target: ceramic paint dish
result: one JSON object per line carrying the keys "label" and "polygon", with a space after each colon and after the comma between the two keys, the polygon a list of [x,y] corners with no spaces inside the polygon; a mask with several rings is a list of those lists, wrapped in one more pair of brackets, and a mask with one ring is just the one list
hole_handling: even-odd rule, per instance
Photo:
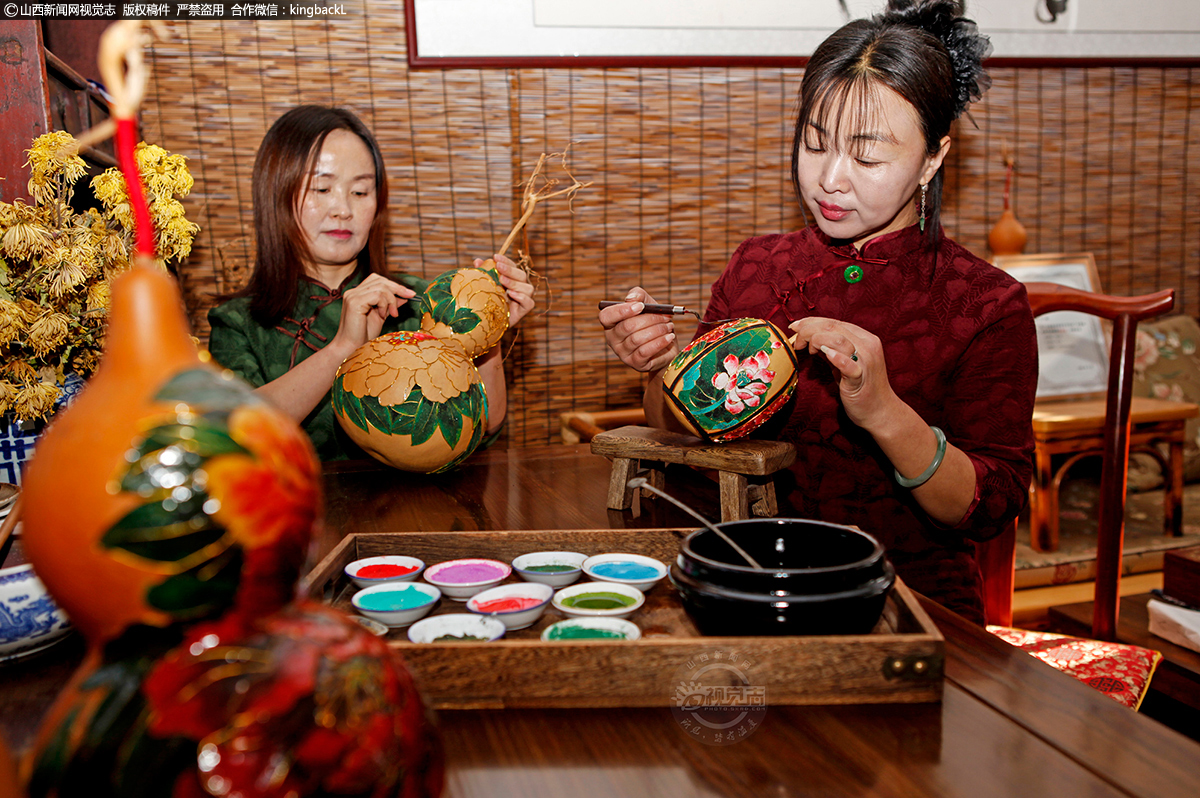
{"label": "ceramic paint dish", "polygon": [[440,563],[426,569],[424,576],[426,581],[440,588],[445,596],[457,601],[465,601],[473,595],[498,584],[510,575],[512,571],[511,566],[501,561],[488,559],[458,559]]}
{"label": "ceramic paint dish", "polygon": [[542,631],[541,640],[548,642],[576,642],[597,640],[604,641],[616,641],[623,640],[632,641],[640,639],[641,633],[639,627],[630,621],[618,618],[606,617],[595,617],[591,618],[574,618],[556,622]]}
{"label": "ceramic paint dish", "polygon": [[551,601],[555,589],[547,584],[533,582],[497,586],[481,592],[467,600],[468,611],[500,619],[509,631],[527,628],[539,619]]}
{"label": "ceramic paint dish", "polygon": [[506,629],[505,624],[495,618],[468,613],[454,613],[429,617],[415,623],[408,629],[408,637],[411,642],[419,644],[434,643],[445,643],[454,644],[478,642],[492,642],[504,636]]}
{"label": "ceramic paint dish", "polygon": [[72,627],[64,612],[52,599],[29,563],[0,570],[0,663],[33,655],[64,639]]}
{"label": "ceramic paint dish", "polygon": [[351,603],[356,611],[391,628],[398,628],[407,626],[427,615],[437,603],[441,596],[441,591],[436,587],[422,583],[394,582],[369,587],[359,591],[352,596]]}
{"label": "ceramic paint dish", "polygon": [[552,603],[557,610],[571,617],[605,617],[624,618],[629,616],[644,604],[645,596],[640,590],[627,585],[611,582],[583,582],[563,588],[555,593]]}
{"label": "ceramic paint dish", "polygon": [[607,553],[589,557],[583,564],[583,571],[593,580],[617,583],[634,587],[644,592],[648,591],[667,574],[667,568],[663,563],[653,558],[641,555],[624,553]]}
{"label": "ceramic paint dish", "polygon": [[588,556],[579,552],[556,551],[545,551],[525,554],[517,557],[512,562],[513,569],[526,581],[543,583],[556,587],[561,587],[575,582],[582,575],[582,565]]}
{"label": "ceramic paint dish", "polygon": [[425,563],[418,558],[395,555],[386,555],[355,560],[345,566],[344,572],[360,589],[390,582],[407,582],[416,580],[425,569]]}

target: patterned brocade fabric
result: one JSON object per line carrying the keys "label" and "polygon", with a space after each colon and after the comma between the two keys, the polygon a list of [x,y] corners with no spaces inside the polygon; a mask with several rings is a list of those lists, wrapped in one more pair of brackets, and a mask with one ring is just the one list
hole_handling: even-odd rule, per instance
{"label": "patterned brocade fabric", "polygon": [[1046,663],[1106,695],[1121,704],[1135,710],[1139,708],[1162,654],[1153,650],[1127,644],[1106,642],[1051,633],[994,626],[987,626],[988,631]]}
{"label": "patterned brocade fabric", "polygon": [[[961,522],[951,530],[928,519],[907,490],[895,484],[892,465],[870,435],[850,421],[841,406],[833,370],[824,358],[800,352],[795,401],[780,429],[767,434],[797,444],[797,460],[790,470],[792,486],[780,481],[781,505],[796,516],[854,525],[880,538],[898,572],[909,586],[982,625],[981,580],[971,540],[991,538],[1008,525],[1025,504],[1032,471],[1032,411],[1037,379],[1036,334],[1025,286],[944,236],[932,249],[916,225],[868,241],[860,252],[849,244],[834,242],[815,228],[745,240],[714,285],[705,320],[749,317],[767,319],[783,329],[802,317],[822,317],[851,323],[880,338],[892,390],[928,423],[942,428],[950,442],[968,455],[976,471],[976,496]],[[711,328],[701,324],[698,335]]]}

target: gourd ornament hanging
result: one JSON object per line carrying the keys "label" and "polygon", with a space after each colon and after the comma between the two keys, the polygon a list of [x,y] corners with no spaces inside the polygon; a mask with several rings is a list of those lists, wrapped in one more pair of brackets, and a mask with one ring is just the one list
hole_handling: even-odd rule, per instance
{"label": "gourd ornament hanging", "polygon": [[338,611],[297,597],[297,583],[321,509],[320,470],[312,445],[297,424],[256,398],[248,385],[204,362],[190,339],[178,287],[152,260],[153,236],[133,155],[136,127],[123,80],[142,77],[143,24],[123,21],[108,28],[101,42],[102,72],[112,95],[119,157],[138,224],[136,265],[112,282],[112,310],[101,365],[74,404],[55,418],[40,440],[24,485],[23,543],[35,570],[88,642],[84,662],[49,710],[20,772],[29,798],[172,796],[433,796],[442,790],[441,745],[408,671],[387,644]]}
{"label": "gourd ornament hanging", "polygon": [[[332,387],[332,406],[336,420],[352,441],[377,460],[401,470],[434,474],[450,470],[467,458],[482,443],[488,424],[486,391],[473,361],[497,345],[509,325],[509,303],[493,261],[488,259],[480,268],[454,269],[437,276],[420,298],[423,310],[419,332],[390,332],[364,344],[341,364]],[[560,195],[570,196],[590,184],[571,179],[571,186],[551,191],[558,182],[541,176],[547,156],[543,153],[524,189],[522,214],[499,251],[504,254],[533,213],[538,202]],[[565,171],[566,152],[562,156]]]}

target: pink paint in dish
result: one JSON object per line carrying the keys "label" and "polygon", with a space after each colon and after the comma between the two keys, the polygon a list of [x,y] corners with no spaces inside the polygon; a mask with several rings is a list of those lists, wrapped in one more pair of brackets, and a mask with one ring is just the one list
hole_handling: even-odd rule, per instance
{"label": "pink paint in dish", "polygon": [[466,585],[500,580],[508,576],[511,571],[508,566],[497,561],[487,560],[458,560],[448,562],[429,570],[426,577],[430,581],[435,580],[440,583]]}
{"label": "pink paint in dish", "polygon": [[546,600],[529,597],[514,596],[496,599],[473,605],[475,609],[483,613],[510,612],[527,609],[543,604]]}

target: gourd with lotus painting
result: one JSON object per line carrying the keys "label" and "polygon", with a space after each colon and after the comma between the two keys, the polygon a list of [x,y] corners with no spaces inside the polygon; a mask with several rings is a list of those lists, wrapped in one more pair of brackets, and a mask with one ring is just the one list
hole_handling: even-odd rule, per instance
{"label": "gourd with lotus painting", "polygon": [[744,437],[762,425],[789,400],[796,387],[796,354],[783,333],[772,323],[758,319],[746,318],[728,322],[696,339],[676,356],[663,372],[664,396],[671,412],[691,434],[721,442]]}

